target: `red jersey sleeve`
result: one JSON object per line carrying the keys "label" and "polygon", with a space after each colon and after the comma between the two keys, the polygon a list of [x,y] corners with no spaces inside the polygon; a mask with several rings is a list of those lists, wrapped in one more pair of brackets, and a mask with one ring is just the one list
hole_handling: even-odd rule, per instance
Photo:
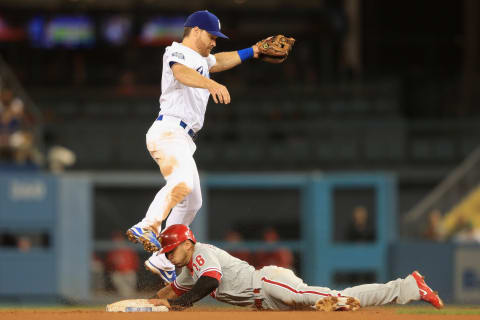
{"label": "red jersey sleeve", "polygon": [[170,284],[174,292],[179,296],[180,296],[189,291],[191,289],[184,287],[183,287],[177,283],[176,279],[175,281]]}
{"label": "red jersey sleeve", "polygon": [[202,276],[206,276],[211,277],[216,279],[220,282],[222,275],[219,271],[215,270],[207,270],[200,275]]}

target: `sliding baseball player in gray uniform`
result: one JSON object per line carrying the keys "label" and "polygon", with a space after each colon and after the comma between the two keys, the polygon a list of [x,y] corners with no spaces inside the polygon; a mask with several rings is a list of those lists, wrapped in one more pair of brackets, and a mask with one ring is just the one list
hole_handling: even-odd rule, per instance
{"label": "sliding baseball player in gray uniform", "polygon": [[259,309],[282,310],[305,309],[316,309],[322,311],[355,311],[361,307],[382,305],[390,303],[405,304],[411,301],[424,300],[439,309],[443,307],[443,303],[438,294],[430,289],[419,272],[415,271],[403,279],[397,279],[384,284],[366,284],[338,291],[324,287],[308,286],[290,270],[274,266],[269,266],[256,270],[246,262],[233,257],[225,251],[212,245],[197,242],[192,232],[187,226],[177,224],[166,228],[160,235],[159,239],[162,244],[162,251],[171,262],[181,271],[174,282],[158,291],[155,298],[149,301],[155,305],[163,305],[171,309],[180,310],[190,306],[209,294],[220,301],[239,306],[249,306]]}

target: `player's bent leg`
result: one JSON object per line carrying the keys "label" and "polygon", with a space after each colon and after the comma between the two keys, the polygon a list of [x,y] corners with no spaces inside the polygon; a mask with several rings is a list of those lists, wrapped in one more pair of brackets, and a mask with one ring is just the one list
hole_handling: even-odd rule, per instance
{"label": "player's bent leg", "polygon": [[[169,216],[166,222],[166,227],[175,224],[183,224],[187,226],[191,224],[202,203],[201,198],[201,191],[199,185],[183,201],[175,206]],[[164,282],[171,282],[175,280],[175,274],[174,276],[175,266],[162,254],[154,253],[149,259],[145,261],[145,266],[147,270],[161,277]]]}
{"label": "player's bent leg", "polygon": [[130,241],[142,243],[146,251],[153,252],[160,250],[161,246],[156,238],[161,229],[162,222],[167,216],[170,211],[187,196],[191,193],[194,185],[194,176],[189,161],[192,156],[188,153],[184,155],[187,159],[178,162],[178,167],[175,167],[171,173],[166,177],[167,183],[157,194],[151,204],[144,219],[126,232]]}
{"label": "player's bent leg", "polygon": [[175,224],[183,224],[189,226],[193,221],[197,213],[202,205],[202,197],[199,177],[197,169],[195,164],[192,158],[193,166],[193,188],[191,192],[180,202],[173,208],[166,222],[166,227]]}
{"label": "player's bent leg", "polygon": [[[190,225],[194,218],[196,214],[200,209],[202,205],[202,195],[201,190],[200,179],[197,167],[194,159],[191,157],[187,160],[189,168],[189,172],[191,172],[192,176],[193,187],[191,193],[185,198],[185,202],[182,206],[178,205],[172,210],[184,216],[179,219],[178,218],[176,223],[181,223],[186,225]],[[168,224],[171,221],[167,221]]]}
{"label": "player's bent leg", "polygon": [[157,239],[158,234],[161,230],[161,226],[163,219],[167,217],[168,213],[190,193],[193,186],[191,181],[188,186],[186,181],[178,181],[167,180],[167,184],[158,192],[154,200],[151,204],[144,219],[139,223],[134,226],[127,231],[127,238],[134,243],[141,242],[147,252],[155,252],[160,250],[161,246]]}
{"label": "player's bent leg", "polygon": [[[149,207],[145,220],[152,220],[153,228],[160,232],[162,222],[167,216],[173,208],[184,200],[193,190],[195,186],[195,175],[198,175],[193,158],[189,151],[177,148],[174,154],[176,159],[175,166],[170,167],[170,163],[166,169],[165,164],[160,158],[155,158],[167,182],[167,183],[162,189],[162,196],[158,200],[151,204],[152,210]],[[156,156],[156,152],[152,152],[152,156]],[[168,170],[168,175],[164,174]]]}
{"label": "player's bent leg", "polygon": [[183,181],[178,181],[172,188],[167,197],[167,207],[168,211],[172,210],[175,206],[185,199],[192,191],[192,187],[191,185],[187,185],[187,182]]}
{"label": "player's bent leg", "polygon": [[[147,252],[155,252],[160,250],[161,245],[157,239],[158,234],[161,230],[161,225],[163,218],[167,216],[171,209],[185,198],[190,192],[184,181],[175,185],[167,181],[167,185],[159,191],[154,200],[151,204],[145,218],[139,223],[127,230],[127,238],[134,243],[140,242],[144,247]],[[162,212],[162,215],[157,214]]]}
{"label": "player's bent leg", "polygon": [[[179,202],[172,210],[166,221],[165,227],[175,224],[183,224],[188,226],[191,224],[202,204],[202,198],[199,175],[194,161],[192,157],[193,179],[193,190],[185,197],[183,201]],[[165,255],[161,255],[154,253],[149,259],[145,261],[145,265],[146,269],[161,277],[163,281],[170,282],[175,279],[173,272],[175,269],[173,265],[166,259]]]}
{"label": "player's bent leg", "polygon": [[[170,225],[179,224],[190,225],[199,209],[199,203],[201,206],[201,195],[200,188],[196,188],[194,192],[190,193],[183,201],[175,206],[167,219],[165,227],[169,227]],[[175,279],[175,266],[166,258],[164,254],[159,254],[156,251],[150,258],[145,261],[145,266],[147,270],[161,277],[162,281],[172,283]],[[200,201],[198,201],[199,197],[196,193],[200,193]]]}

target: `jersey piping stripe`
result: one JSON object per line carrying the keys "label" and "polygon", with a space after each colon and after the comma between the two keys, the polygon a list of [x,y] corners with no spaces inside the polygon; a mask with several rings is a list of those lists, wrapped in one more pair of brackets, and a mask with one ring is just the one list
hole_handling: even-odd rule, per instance
{"label": "jersey piping stripe", "polygon": [[313,291],[298,291],[285,284],[278,282],[270,280],[264,277],[262,277],[261,280],[268,283],[282,287],[291,291],[297,294],[314,294],[324,296],[330,296],[332,295],[324,293]]}
{"label": "jersey piping stripe", "polygon": [[176,295],[181,296],[185,293],[189,291],[186,290],[183,290],[178,288],[173,282],[171,285],[172,290],[174,291]]}
{"label": "jersey piping stripe", "polygon": [[188,291],[191,289],[186,287],[185,287],[179,284],[178,283],[176,279],[173,283],[176,288],[184,291]]}
{"label": "jersey piping stripe", "polygon": [[175,286],[179,288],[180,289],[187,291],[191,288],[189,288],[181,285],[177,282],[177,280],[174,281]]}

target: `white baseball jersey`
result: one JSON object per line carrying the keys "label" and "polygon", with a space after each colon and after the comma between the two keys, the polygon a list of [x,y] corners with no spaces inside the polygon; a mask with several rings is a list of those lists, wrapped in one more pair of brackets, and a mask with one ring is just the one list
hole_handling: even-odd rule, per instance
{"label": "white baseball jersey", "polygon": [[[204,89],[185,86],[176,80],[171,69],[171,63],[180,63],[198,72],[204,76],[209,78],[209,69],[217,63],[214,56],[203,57],[198,53],[182,44],[174,42],[166,48],[163,58],[162,85],[162,93],[160,97],[160,112],[163,116],[161,121],[155,121],[149,129],[146,136],[147,147],[153,159],[158,163],[162,159],[174,159],[176,163],[171,173],[164,177],[167,183],[156,195],[149,207],[144,219],[134,226],[142,228],[153,228],[156,232],[161,233],[161,223],[163,215],[171,210],[165,225],[180,224],[190,225],[202,204],[202,198],[198,170],[193,155],[196,149],[196,145],[188,133],[190,129],[197,132],[202,128],[210,91]],[[146,261],[153,268],[166,271],[173,271],[176,267],[162,254],[155,253]],[[191,192],[186,195],[172,195],[178,183],[183,183]],[[172,208],[172,199],[180,199]],[[180,124],[182,120],[187,126],[187,128]]]}
{"label": "white baseball jersey", "polygon": [[183,267],[176,280],[170,285],[177,295],[181,295],[191,289],[200,276],[209,276],[218,279],[221,284],[211,295],[218,300],[234,305],[255,307],[261,309],[284,310],[312,308],[318,300],[328,296],[349,296],[359,298],[362,307],[385,304],[395,301],[399,304],[404,304],[412,300],[420,300],[420,294],[414,278],[410,275],[404,279],[399,279],[383,284],[369,284],[348,288],[342,291],[338,291],[323,287],[308,286],[290,270],[274,266],[269,266],[256,270],[246,262],[232,256],[223,250],[214,246],[197,242],[191,260],[187,266]]}
{"label": "white baseball jersey", "polygon": [[167,47],[164,54],[163,59],[162,81],[161,86],[162,92],[159,99],[160,105],[160,113],[162,114],[176,117],[182,120],[197,133],[203,126],[206,109],[210,94],[207,89],[190,87],[184,85],[175,79],[171,66],[175,63],[180,63],[198,72],[205,77],[209,77],[209,69],[217,63],[215,58],[211,53],[208,57],[204,57],[192,49],[180,43],[173,42],[172,45]]}

